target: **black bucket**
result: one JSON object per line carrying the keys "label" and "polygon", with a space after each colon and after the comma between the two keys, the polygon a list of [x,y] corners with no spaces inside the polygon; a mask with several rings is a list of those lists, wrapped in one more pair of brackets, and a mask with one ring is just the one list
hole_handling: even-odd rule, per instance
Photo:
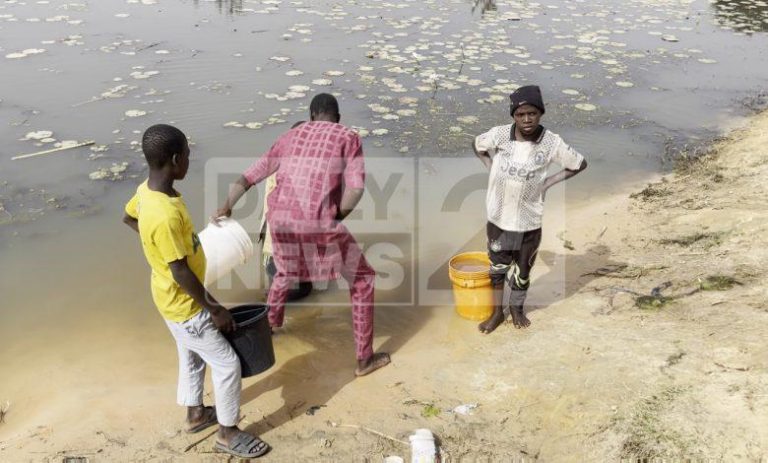
{"label": "black bucket", "polygon": [[271,331],[267,317],[268,307],[263,304],[254,304],[235,307],[229,311],[237,324],[237,330],[225,336],[233,347],[241,363],[242,377],[249,377],[263,372],[270,368],[275,362]]}

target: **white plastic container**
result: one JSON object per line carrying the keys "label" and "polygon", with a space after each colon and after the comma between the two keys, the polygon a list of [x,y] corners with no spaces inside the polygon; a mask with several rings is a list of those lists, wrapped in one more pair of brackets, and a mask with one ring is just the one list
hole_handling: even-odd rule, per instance
{"label": "white plastic container", "polygon": [[254,253],[254,245],[244,228],[237,222],[230,218],[220,219],[218,224],[209,223],[207,227],[202,231],[198,235],[206,257],[207,262],[204,286],[208,287],[223,276],[232,271],[236,266],[244,264]]}
{"label": "white plastic container", "polygon": [[436,447],[433,434],[429,429],[422,429],[424,428],[415,430],[413,434],[408,437],[411,444],[411,463],[434,463],[437,461],[436,454]]}

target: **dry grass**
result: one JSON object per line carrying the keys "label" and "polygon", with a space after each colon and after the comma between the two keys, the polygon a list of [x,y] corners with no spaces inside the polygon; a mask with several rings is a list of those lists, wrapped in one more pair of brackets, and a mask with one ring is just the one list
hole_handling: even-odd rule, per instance
{"label": "dry grass", "polygon": [[663,245],[675,245],[683,247],[688,247],[698,243],[706,249],[716,246],[722,243],[722,239],[727,234],[724,232],[697,232],[695,233],[674,238],[662,239],[658,242]]}
{"label": "dry grass", "polygon": [[624,425],[624,430],[627,436],[622,445],[621,458],[633,461],[662,458],[680,458],[688,453],[692,443],[675,429],[670,429],[663,424],[662,416],[676,399],[687,390],[681,386],[670,386],[663,389],[658,393],[642,399],[631,409]]}

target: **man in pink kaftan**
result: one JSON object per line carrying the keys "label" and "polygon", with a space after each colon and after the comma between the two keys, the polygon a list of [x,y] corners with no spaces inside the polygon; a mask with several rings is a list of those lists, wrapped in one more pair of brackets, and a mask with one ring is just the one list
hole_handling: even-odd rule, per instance
{"label": "man in pink kaftan", "polygon": [[[352,307],[353,326],[358,364],[356,375],[362,376],[390,363],[386,353],[373,354],[373,313],[375,272],[368,263],[356,241],[342,221],[353,209],[362,196],[365,176],[362,143],[357,133],[339,123],[338,103],[331,94],[319,94],[312,101],[310,108],[311,120],[295,127],[280,136],[267,153],[246,169],[238,183],[245,190],[276,173],[277,187],[269,194],[267,218],[273,246],[273,256],[277,271],[268,294],[269,320],[271,327],[282,327],[286,300],[290,284],[301,281],[328,281],[342,277],[349,283]],[[216,215],[229,215],[234,204],[244,192],[233,188],[225,205]]]}

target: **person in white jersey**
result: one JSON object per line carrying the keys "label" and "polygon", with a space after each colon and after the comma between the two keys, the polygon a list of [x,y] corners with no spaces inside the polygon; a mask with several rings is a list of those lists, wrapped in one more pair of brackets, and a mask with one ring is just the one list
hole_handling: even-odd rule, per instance
{"label": "person in white jersey", "polygon": [[[587,163],[583,156],[565,143],[561,137],[539,125],[545,110],[540,88],[534,85],[519,87],[511,96],[510,112],[514,123],[495,127],[475,138],[473,145],[476,155],[490,171],[486,202],[488,251],[491,263],[490,272],[494,296],[494,313],[479,325],[479,330],[486,335],[494,330],[505,320],[503,302],[506,294],[514,326],[518,328],[528,327],[530,322],[525,315],[524,303],[530,282],[529,276],[536,257],[542,234],[541,226],[545,194],[550,187],[571,177],[586,169]],[[548,169],[552,162],[564,169],[547,177]]]}

